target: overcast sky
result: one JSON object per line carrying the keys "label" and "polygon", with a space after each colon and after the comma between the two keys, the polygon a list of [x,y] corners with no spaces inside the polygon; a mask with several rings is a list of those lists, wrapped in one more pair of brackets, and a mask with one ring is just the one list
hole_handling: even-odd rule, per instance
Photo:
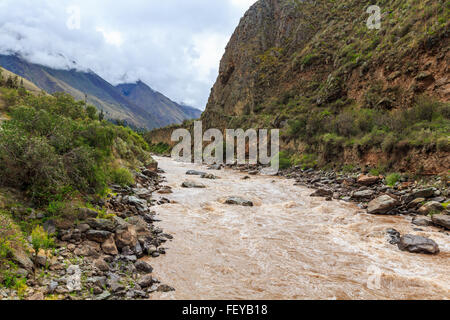
{"label": "overcast sky", "polygon": [[124,1],[104,0],[0,0],[0,53],[19,52],[32,62],[58,68],[67,68],[72,60],[76,61],[79,67],[90,68],[111,83],[132,82],[140,79],[177,102],[183,102],[204,110],[212,86],[216,78],[220,61],[229,38],[245,12],[257,0],[130,0]]}

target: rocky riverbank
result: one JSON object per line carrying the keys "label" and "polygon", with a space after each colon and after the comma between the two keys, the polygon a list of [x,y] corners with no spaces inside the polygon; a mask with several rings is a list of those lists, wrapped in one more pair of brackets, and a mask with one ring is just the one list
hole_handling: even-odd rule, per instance
{"label": "rocky riverbank", "polygon": [[[365,210],[370,214],[379,215],[402,215],[410,217],[415,231],[420,231],[424,228],[434,227],[440,232],[449,235],[450,225],[449,190],[450,182],[441,176],[428,177],[424,180],[419,181],[402,175],[393,185],[388,185],[387,177],[380,175],[371,175],[368,171],[356,168],[350,173],[305,169],[298,167],[280,171],[278,175],[295,180],[295,185],[316,189],[310,197],[323,197],[326,201],[339,200],[355,203],[360,209]],[[438,246],[433,240],[410,234],[401,236],[394,228],[386,231],[391,243],[398,245],[400,250],[416,253],[439,254]],[[227,165],[226,167],[249,174],[242,179],[251,179],[251,175],[258,175],[264,167],[252,165]],[[209,166],[210,170],[220,170],[223,166],[217,165]]]}
{"label": "rocky riverbank", "polygon": [[148,299],[153,292],[175,290],[169,286],[162,284],[152,276],[151,259],[166,253],[163,243],[173,238],[152,224],[157,221],[151,207],[161,202],[153,198],[153,193],[161,189],[160,183],[162,179],[156,166],[147,168],[142,168],[135,174],[136,186],[123,188],[117,185],[111,187],[113,192],[106,200],[96,203],[96,208],[78,208],[76,222],[49,220],[44,224],[44,229],[50,234],[57,234],[56,247],[52,250],[41,250],[31,259],[26,256],[14,257],[20,267],[19,271],[27,280],[22,293],[14,289],[0,289],[0,299],[25,299],[34,300],[53,299],[76,300],[97,300]]}

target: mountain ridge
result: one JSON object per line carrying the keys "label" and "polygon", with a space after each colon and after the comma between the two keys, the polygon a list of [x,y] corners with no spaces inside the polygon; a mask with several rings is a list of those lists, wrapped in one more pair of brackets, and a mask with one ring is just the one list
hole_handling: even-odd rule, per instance
{"label": "mountain ridge", "polygon": [[[79,100],[85,100],[85,95],[87,95],[87,102],[95,106],[100,110],[104,110],[107,118],[114,120],[121,120],[137,128],[154,129],[165,125],[181,123],[185,120],[200,117],[201,111],[193,108],[193,110],[185,109],[162,94],[151,89],[154,94],[160,96],[160,101],[164,101],[163,106],[155,105],[159,100],[154,100],[150,103],[144,103],[143,98],[136,97],[136,100],[140,102],[139,105],[133,102],[118,89],[91,70],[85,71],[81,71],[74,69],[67,70],[55,69],[46,66],[30,63],[16,55],[0,55],[0,65],[6,69],[19,75],[34,83],[40,88],[52,94],[56,92],[65,92],[70,94],[75,98]],[[152,112],[154,108],[160,109],[159,113]]]}
{"label": "mountain ridge", "polygon": [[[370,1],[310,1],[258,0],[243,16],[228,43],[220,64],[219,73],[202,116],[203,128],[280,129],[281,160],[287,165],[316,166],[339,169],[345,166],[365,166],[387,170],[433,174],[448,172],[450,160],[450,94],[449,63],[450,7],[442,1],[422,0],[398,0],[377,2],[381,12],[381,29],[368,28]],[[163,128],[150,132],[148,140],[154,144],[163,143],[171,145],[170,136],[174,128]]]}

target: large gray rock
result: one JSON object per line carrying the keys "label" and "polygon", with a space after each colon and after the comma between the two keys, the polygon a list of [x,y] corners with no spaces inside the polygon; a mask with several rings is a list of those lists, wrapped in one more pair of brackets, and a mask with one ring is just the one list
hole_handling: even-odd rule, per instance
{"label": "large gray rock", "polygon": [[204,172],[202,172],[194,170],[188,170],[186,173],[186,175],[194,175],[201,176],[207,174]]}
{"label": "large gray rock", "polygon": [[417,226],[421,226],[424,227],[429,226],[433,224],[431,218],[430,218],[426,216],[418,216],[413,218],[412,223],[413,224]]}
{"label": "large gray rock", "polygon": [[78,218],[81,220],[85,220],[91,218],[95,218],[98,216],[98,212],[94,210],[87,208],[79,208],[78,211]]}
{"label": "large gray rock", "polygon": [[107,280],[107,286],[110,288],[111,292],[115,293],[121,291],[125,289],[125,285],[123,284],[121,279],[118,275],[111,273],[110,272],[109,277]]}
{"label": "large gray rock", "polygon": [[147,228],[147,224],[145,220],[142,217],[138,216],[133,216],[129,218],[128,217],[127,221],[130,225],[134,225],[135,227],[142,228]]}
{"label": "large gray rock", "polygon": [[146,273],[152,273],[153,271],[153,267],[145,261],[140,260],[135,263],[135,265],[136,269],[141,272]]}
{"label": "large gray rock", "polygon": [[375,191],[371,190],[368,189],[368,190],[357,191],[353,193],[353,198],[358,199],[364,199],[372,197],[375,193]]}
{"label": "large gray rock", "polygon": [[432,222],[436,225],[443,227],[450,230],[450,215],[446,215],[440,214],[438,215],[433,215],[432,218]]}
{"label": "large gray rock", "polygon": [[33,270],[34,265],[31,259],[30,258],[23,250],[19,249],[16,249],[12,250],[12,259],[17,262],[19,266],[30,272]]}
{"label": "large gray rock", "polygon": [[140,199],[134,196],[130,196],[128,199],[128,203],[131,205],[135,206],[137,208],[143,209],[147,209],[148,207],[147,201],[142,199]]}
{"label": "large gray rock", "polygon": [[87,238],[88,239],[95,242],[102,243],[104,242],[110,237],[111,233],[112,232],[106,231],[94,230],[90,230],[86,232],[86,236]]}
{"label": "large gray rock", "polygon": [[403,251],[407,251],[413,253],[436,254],[440,252],[437,243],[432,240],[421,236],[411,235],[406,235],[401,238],[398,244],[398,248]]}
{"label": "large gray rock", "polygon": [[220,178],[212,174],[205,174],[201,176],[202,179],[206,179],[215,180]]}
{"label": "large gray rock", "polygon": [[368,205],[368,213],[371,214],[385,214],[395,208],[398,203],[399,202],[395,199],[387,195],[383,195],[383,196],[377,198],[371,201]]}
{"label": "large gray rock", "polygon": [[379,182],[380,181],[380,177],[376,176],[374,176],[360,175],[357,180],[357,183],[361,185],[370,186],[375,184]]}
{"label": "large gray rock", "polygon": [[67,271],[66,286],[69,292],[80,291],[81,291],[82,287],[81,282],[81,278],[82,272],[79,266],[77,265],[72,265],[68,267]]}
{"label": "large gray rock", "polygon": [[423,189],[416,189],[411,193],[411,197],[414,199],[419,198],[428,198],[433,196],[434,194],[434,189],[432,188],[425,188]]}
{"label": "large gray rock", "polygon": [[138,282],[139,286],[142,288],[147,288],[151,286],[154,282],[153,277],[150,275],[144,275]]}
{"label": "large gray rock", "polygon": [[99,230],[105,230],[113,233],[116,227],[117,226],[113,220],[103,219],[95,219],[91,218],[86,221],[86,222],[92,229]]}
{"label": "large gray rock", "polygon": [[427,215],[431,213],[440,212],[444,210],[444,208],[441,203],[433,201],[429,202],[428,202],[419,208],[418,212],[423,215]]}
{"label": "large gray rock", "polygon": [[318,188],[314,193],[309,196],[314,197],[332,197],[333,195],[333,190],[326,189],[322,188]]}
{"label": "large gray rock", "polygon": [[253,207],[254,205],[252,201],[248,200],[238,197],[229,197],[225,202],[226,204],[235,205],[246,206]]}
{"label": "large gray rock", "polygon": [[132,248],[136,247],[137,237],[136,229],[135,226],[129,225],[127,227],[120,229],[116,230],[115,239],[116,246],[120,249],[121,249],[128,246],[128,247]]}
{"label": "large gray rock", "polygon": [[185,188],[206,188],[206,186],[204,184],[193,181],[186,181],[182,183],[182,187]]}

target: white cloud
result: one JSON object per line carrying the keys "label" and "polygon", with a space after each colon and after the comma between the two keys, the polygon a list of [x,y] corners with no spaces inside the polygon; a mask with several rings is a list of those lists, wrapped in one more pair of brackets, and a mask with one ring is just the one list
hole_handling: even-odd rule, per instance
{"label": "white cloud", "polygon": [[[58,68],[74,68],[73,60],[80,66],[91,69],[114,84],[126,81],[141,80],[175,100],[188,102],[199,108],[205,107],[211,88],[216,78],[220,60],[227,42],[243,14],[254,1],[248,0],[173,0],[169,1],[145,0],[112,1],[107,0],[0,0],[0,53],[20,52],[33,62],[47,65]],[[79,8],[79,22],[77,18],[78,10],[73,8]]]}
{"label": "white cloud", "polygon": [[96,31],[101,33],[103,36],[106,42],[107,43],[119,47],[123,44],[123,40],[122,35],[120,32],[112,31],[107,31],[103,28],[102,27],[98,27],[97,26]]}
{"label": "white cloud", "polygon": [[255,0],[230,0],[233,5],[242,9],[245,10],[247,9],[257,1]]}

